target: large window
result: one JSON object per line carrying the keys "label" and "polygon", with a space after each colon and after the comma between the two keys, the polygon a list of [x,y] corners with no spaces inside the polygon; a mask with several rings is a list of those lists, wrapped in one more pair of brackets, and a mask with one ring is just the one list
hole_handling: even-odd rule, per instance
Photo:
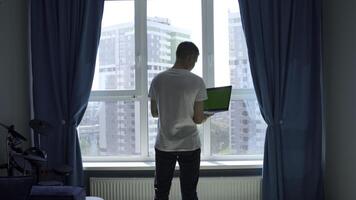
{"label": "large window", "polygon": [[175,49],[181,41],[193,41],[199,48],[201,53],[193,73],[203,77],[207,87],[233,85],[233,93],[229,111],[217,114],[198,127],[201,135],[203,160],[254,159],[261,159],[263,153],[264,137],[266,126],[260,114],[254,91],[250,70],[245,39],[242,28],[238,4],[238,0],[150,0],[144,1],[118,0],[105,2],[101,36],[98,52],[94,80],[89,104],[78,130],[82,152],[84,160],[127,161],[131,160],[145,161],[154,159],[154,145],[157,132],[157,120],[151,117],[149,109],[148,89],[153,77],[159,73],[171,67],[175,60]]}

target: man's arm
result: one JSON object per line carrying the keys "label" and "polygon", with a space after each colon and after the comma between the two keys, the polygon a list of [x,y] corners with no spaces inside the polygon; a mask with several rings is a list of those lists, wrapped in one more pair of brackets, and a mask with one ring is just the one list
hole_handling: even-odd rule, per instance
{"label": "man's arm", "polygon": [[194,113],[193,120],[196,124],[200,124],[206,121],[207,118],[211,116],[212,115],[205,115],[204,112],[204,102],[202,101],[198,101],[194,103]]}
{"label": "man's arm", "polygon": [[158,111],[156,101],[157,100],[151,99],[151,113],[153,117],[158,117]]}

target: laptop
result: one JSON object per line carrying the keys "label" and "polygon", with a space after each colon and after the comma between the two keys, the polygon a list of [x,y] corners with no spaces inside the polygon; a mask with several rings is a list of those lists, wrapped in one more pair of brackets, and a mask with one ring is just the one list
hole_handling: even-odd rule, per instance
{"label": "laptop", "polygon": [[217,87],[211,88],[207,88],[207,93],[208,99],[204,101],[204,114],[211,115],[220,112],[228,111],[229,109],[231,94],[232,87],[231,85],[229,86]]}

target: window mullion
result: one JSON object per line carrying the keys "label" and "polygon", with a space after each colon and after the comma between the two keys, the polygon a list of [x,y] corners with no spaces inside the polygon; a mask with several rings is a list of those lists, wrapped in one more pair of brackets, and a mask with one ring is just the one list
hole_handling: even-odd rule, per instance
{"label": "window mullion", "polygon": [[[202,33],[202,37],[203,45],[202,43],[203,61],[203,77],[207,87],[214,87],[214,50],[213,19],[214,19],[213,12],[213,0],[202,0],[202,29],[203,29]],[[208,119],[203,125],[204,133],[203,138],[204,136],[204,149],[203,156],[208,158],[211,154],[211,148],[210,119]]]}
{"label": "window mullion", "polygon": [[213,0],[202,0],[202,30],[203,28],[202,34],[202,38],[203,44],[202,42],[203,60],[203,77],[207,87],[214,87],[214,32],[214,28],[213,23],[214,19],[213,10]]}
{"label": "window mullion", "polygon": [[141,154],[144,158],[148,156],[148,111],[147,104],[148,100],[147,95],[148,91],[147,90],[147,25],[146,27],[147,21],[147,2],[144,0],[139,1],[135,1],[135,45],[136,77],[137,89],[138,95],[142,97],[139,101],[140,101],[140,113],[139,111],[140,119],[140,140]]}

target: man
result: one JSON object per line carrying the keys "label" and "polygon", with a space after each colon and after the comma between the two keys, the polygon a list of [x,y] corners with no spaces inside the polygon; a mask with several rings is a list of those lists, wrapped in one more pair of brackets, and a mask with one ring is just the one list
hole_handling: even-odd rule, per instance
{"label": "man", "polygon": [[208,116],[204,115],[203,108],[203,101],[207,99],[206,87],[202,78],[190,72],[194,67],[199,55],[199,49],[191,42],[183,42],[178,45],[176,52],[176,61],[173,67],[157,75],[152,81],[149,92],[149,96],[151,99],[151,112],[153,117],[158,117],[158,132],[155,147],[155,162],[156,166],[155,179],[155,200],[168,200],[169,193],[176,163],[178,160],[180,172],[180,179],[182,200],[194,200],[198,199],[196,191],[199,176],[200,160],[200,149],[201,145],[199,135],[196,124],[200,124],[206,120]]}

